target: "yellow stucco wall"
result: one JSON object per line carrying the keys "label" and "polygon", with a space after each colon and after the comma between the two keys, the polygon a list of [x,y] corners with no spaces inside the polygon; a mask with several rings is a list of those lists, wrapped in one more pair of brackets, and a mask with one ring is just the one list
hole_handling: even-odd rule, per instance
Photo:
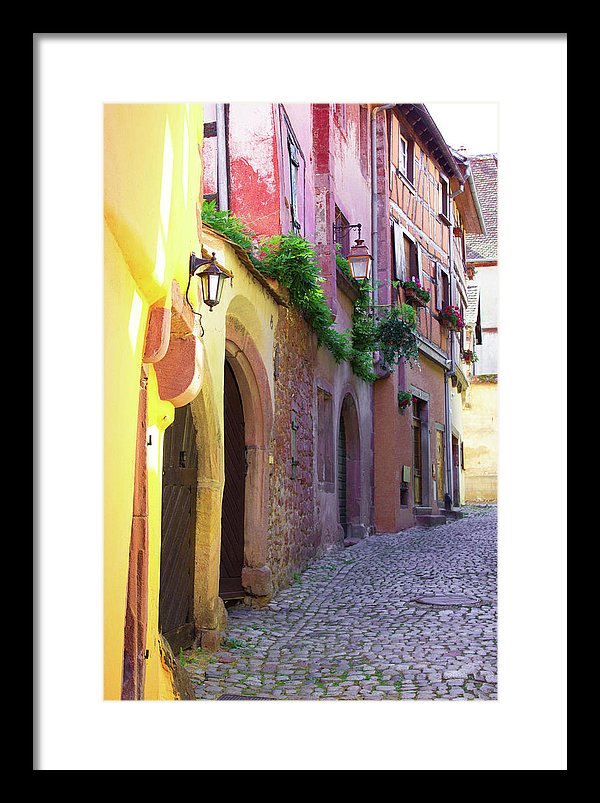
{"label": "yellow stucco wall", "polygon": [[[208,231],[199,235],[198,224],[202,182],[202,107],[195,105],[106,105],[105,109],[105,399],[105,546],[104,550],[105,700],[121,699],[124,629],[135,466],[135,452],[140,376],[150,308],[171,308],[173,279],[186,295],[190,252],[205,256],[215,250],[217,261],[234,274],[233,286],[227,281],[220,305],[211,312],[198,301],[196,280],[191,283],[189,299],[202,314],[202,330],[197,326],[203,357],[202,385],[191,405],[202,453],[200,460],[197,497],[195,619],[198,627],[210,630],[219,627],[220,516],[223,485],[223,364],[228,347],[245,373],[256,415],[273,402],[273,340],[279,308],[271,293],[244,267],[233,247]],[[148,700],[173,699],[178,694],[161,657],[158,628],[162,490],[162,458],[164,431],[173,422],[174,404],[161,399],[155,368],[148,363],[147,461],[148,519],[148,612],[144,698]],[[250,559],[260,559],[261,546],[255,534],[249,541]],[[236,346],[226,344],[226,327],[236,327]],[[266,534],[255,522],[249,522],[255,533]],[[251,361],[263,367],[254,378]]]}
{"label": "yellow stucco wall", "polygon": [[[220,304],[211,311],[201,304],[205,352],[205,370],[202,391],[191,404],[196,427],[199,456],[196,514],[196,558],[195,617],[197,630],[218,630],[220,610],[219,597],[221,504],[224,480],[223,431],[223,400],[224,362],[227,353],[244,379],[242,390],[246,430],[260,419],[268,420],[267,408],[273,408],[274,399],[273,370],[274,339],[280,307],[275,299],[238,258],[236,251],[229,243],[205,230],[203,234],[204,254],[216,254],[217,263],[233,274],[233,281],[226,281]],[[245,558],[249,565],[260,565],[262,556],[262,546],[266,547],[266,527],[257,526],[255,521],[249,520],[251,505],[249,498],[246,505],[246,529]],[[228,326],[235,343],[228,342],[226,336]],[[260,494],[260,486],[253,491],[246,490],[253,496]],[[265,538],[265,543],[256,543]]]}
{"label": "yellow stucco wall", "polygon": [[[453,435],[458,438],[459,444],[463,442],[464,438],[463,427],[463,397],[465,392],[460,387],[454,387],[450,382],[450,403],[452,427]],[[459,476],[460,505],[464,504],[465,500],[465,474],[461,466],[460,455],[458,468]]]}
{"label": "yellow stucco wall", "polygon": [[[104,490],[105,507],[104,594],[105,699],[120,699],[129,546],[131,526],[139,386],[148,313],[152,305],[170,308],[172,280],[177,282],[185,294],[190,251],[199,252],[197,204],[201,191],[202,166],[199,152],[202,142],[202,106],[193,104],[113,104],[105,106],[104,197],[105,248],[104,419],[105,445]],[[173,405],[159,398],[155,374],[150,366],[148,385],[148,431],[154,435],[148,450],[149,603],[147,644],[150,652],[146,667],[146,699],[159,699],[170,686],[161,681],[161,665],[156,643],[158,628],[158,590],[160,539],[162,433],[173,419]]]}
{"label": "yellow stucco wall", "polygon": [[466,502],[497,501],[498,464],[498,387],[496,383],[472,383],[467,391],[463,411],[463,426],[465,465],[465,492]]}

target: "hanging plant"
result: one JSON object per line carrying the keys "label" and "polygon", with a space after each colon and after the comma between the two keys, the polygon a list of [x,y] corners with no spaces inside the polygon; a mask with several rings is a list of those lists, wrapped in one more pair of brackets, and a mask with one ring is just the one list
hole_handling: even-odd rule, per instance
{"label": "hanging plant", "polygon": [[412,403],[412,394],[408,391],[402,390],[398,390],[398,405],[400,410],[404,410],[409,407]]}
{"label": "hanging plant", "polygon": [[403,304],[398,306],[392,306],[386,314],[381,316],[376,328],[376,343],[384,363],[391,367],[402,361],[412,363],[418,361],[418,342],[416,332],[416,312],[409,304]]}
{"label": "hanging plant", "polygon": [[464,361],[468,364],[477,362],[478,358],[474,351],[466,349],[467,350],[463,350],[462,354]]}
{"label": "hanging plant", "polygon": [[458,307],[450,305],[446,305],[439,314],[439,320],[441,325],[452,331],[460,331],[465,325],[462,316]]}
{"label": "hanging plant", "polygon": [[323,280],[313,245],[302,237],[292,234],[260,238],[250,231],[240,219],[226,210],[217,210],[214,202],[203,201],[202,221],[244,249],[255,267],[264,275],[276,280],[289,291],[290,300],[315,331],[319,344],[328,348],[337,362],[348,361],[355,375],[367,382],[373,382],[379,377],[374,368],[373,355],[378,352],[384,366],[391,367],[402,360],[411,364],[418,361],[418,343],[416,333],[416,310],[408,304],[393,307],[385,314],[379,315],[376,321],[373,316],[373,288],[369,281],[358,281],[352,278],[347,261],[336,253],[336,264],[359,291],[354,306],[351,330],[339,333],[334,327],[334,320],[322,287]]}

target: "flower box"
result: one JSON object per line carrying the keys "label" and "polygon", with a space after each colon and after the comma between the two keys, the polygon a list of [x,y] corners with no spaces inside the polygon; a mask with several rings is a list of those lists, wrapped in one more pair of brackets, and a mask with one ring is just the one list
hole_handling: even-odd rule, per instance
{"label": "flower box", "polygon": [[419,307],[427,307],[427,302],[416,292],[418,291],[408,288],[410,289],[405,289],[405,299],[406,303],[414,304]]}
{"label": "flower box", "polygon": [[423,287],[417,279],[412,279],[401,283],[402,288],[404,291],[406,303],[421,307],[426,307],[429,302],[431,297],[429,292]]}
{"label": "flower box", "polygon": [[412,402],[412,396],[411,392],[399,390],[397,395],[399,409],[402,411],[411,406]]}
{"label": "flower box", "polygon": [[450,305],[443,308],[438,317],[440,324],[451,331],[455,331],[457,332],[464,328],[464,321],[458,307]]}

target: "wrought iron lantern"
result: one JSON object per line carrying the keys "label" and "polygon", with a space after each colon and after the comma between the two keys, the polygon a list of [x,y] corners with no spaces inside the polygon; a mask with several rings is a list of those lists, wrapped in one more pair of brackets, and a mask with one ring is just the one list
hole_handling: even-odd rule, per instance
{"label": "wrought iron lantern", "polygon": [[[196,276],[199,278],[202,295],[204,303],[208,306],[210,311],[220,302],[225,279],[232,277],[217,266],[214,251],[211,258],[205,259],[200,258],[192,252],[190,256],[190,281],[192,276]],[[202,271],[198,270],[203,266],[207,266]]]}
{"label": "wrought iron lantern", "polygon": [[352,275],[355,280],[367,280],[370,278],[372,258],[362,239],[357,239],[355,245],[351,247],[350,251],[347,258],[350,265]]}
{"label": "wrought iron lantern", "polygon": [[372,257],[361,238],[361,223],[356,224],[338,225],[333,225],[334,235],[334,239],[338,233],[352,229],[358,229],[358,238],[355,243],[350,249],[347,258],[353,278],[360,281],[369,279],[371,270]]}

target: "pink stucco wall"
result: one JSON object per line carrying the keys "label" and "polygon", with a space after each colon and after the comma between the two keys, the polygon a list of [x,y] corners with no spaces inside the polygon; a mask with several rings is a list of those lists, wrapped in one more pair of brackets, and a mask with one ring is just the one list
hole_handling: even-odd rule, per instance
{"label": "pink stucco wall", "polygon": [[277,145],[272,104],[237,103],[231,104],[229,109],[230,211],[241,219],[258,235],[272,235],[280,232],[279,166],[277,159]]}
{"label": "pink stucco wall", "polygon": [[[370,248],[371,226],[370,157],[366,108],[361,114],[358,105],[348,105],[343,121],[330,104],[230,104],[229,108],[230,210],[260,236],[289,232],[291,224],[288,137],[292,138],[300,154],[298,213],[303,237],[314,244],[325,282],[324,288],[340,331],[350,329],[352,322],[352,299],[338,285],[333,237],[336,204],[351,223],[362,223],[362,237]],[[316,434],[316,408],[317,386],[326,389],[332,396],[333,416],[331,431],[327,433],[335,456],[340,416],[344,399],[358,423],[354,426],[349,486],[354,496],[348,500],[352,523],[368,529],[372,523],[373,489],[372,386],[355,377],[348,363],[337,364],[326,348],[318,348],[313,355],[313,364],[302,360],[287,374],[283,362],[278,388],[290,383],[289,399],[303,376],[303,398],[309,407],[298,411],[303,428],[314,425]],[[272,539],[270,556],[277,584],[286,581],[291,570],[297,570],[310,554],[343,537],[338,522],[337,468],[333,483],[319,485],[316,475],[306,485],[302,471],[294,482],[282,476],[273,488],[282,494],[271,514]],[[285,467],[290,434],[286,395],[282,395],[276,416],[274,437],[281,452],[281,466]],[[304,347],[284,330],[279,333],[288,368],[301,353]],[[287,539],[287,524],[295,515],[300,517],[293,528],[297,542]],[[352,230],[351,243],[359,235]],[[272,516],[283,518],[278,524]]]}

